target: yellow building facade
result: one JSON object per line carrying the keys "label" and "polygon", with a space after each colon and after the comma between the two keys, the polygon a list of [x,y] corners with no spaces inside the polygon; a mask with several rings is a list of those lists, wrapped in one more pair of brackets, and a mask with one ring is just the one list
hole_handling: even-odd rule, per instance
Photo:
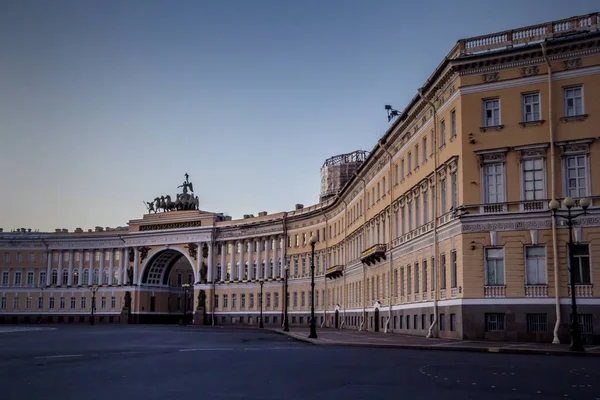
{"label": "yellow building facade", "polygon": [[[191,207],[181,210],[151,212],[121,228],[68,232],[41,233],[22,230],[0,233],[0,321],[5,323],[44,322],[64,323],[89,322],[93,300],[96,323],[142,323],[175,322],[186,317],[198,324],[257,325],[262,311],[265,326],[278,327],[283,321],[285,275],[288,271],[288,310],[290,326],[308,326],[310,312],[311,235],[316,237],[314,302],[318,326],[466,339],[567,341],[571,310],[569,270],[575,271],[575,290],[582,333],[589,339],[600,333],[600,293],[594,282],[600,271],[600,185],[600,152],[600,14],[596,13],[458,41],[372,150],[343,188],[316,205],[274,214],[247,215],[239,221]],[[580,214],[579,199],[588,198],[592,205],[574,221],[570,249],[565,197],[577,199],[572,213]],[[555,218],[548,205],[552,198],[560,201]],[[169,209],[170,199],[157,205]]]}

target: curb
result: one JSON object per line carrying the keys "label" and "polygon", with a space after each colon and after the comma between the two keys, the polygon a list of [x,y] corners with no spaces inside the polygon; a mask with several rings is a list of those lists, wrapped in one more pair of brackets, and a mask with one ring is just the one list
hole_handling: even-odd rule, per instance
{"label": "curb", "polygon": [[489,353],[504,354],[537,355],[560,356],[593,357],[600,357],[600,353],[588,352],[574,352],[550,350],[525,349],[492,347],[480,347],[458,346],[447,347],[427,345],[395,344],[379,343],[336,342],[324,342],[292,334],[278,330],[271,329],[271,331],[291,338],[298,341],[318,346],[339,346],[350,347],[373,348],[399,349],[412,350],[450,351],[457,352]]}

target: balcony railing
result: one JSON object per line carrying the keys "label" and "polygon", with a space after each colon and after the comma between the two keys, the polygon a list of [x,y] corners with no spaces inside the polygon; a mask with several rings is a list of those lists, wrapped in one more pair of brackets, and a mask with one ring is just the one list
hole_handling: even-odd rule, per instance
{"label": "balcony railing", "polygon": [[440,298],[442,299],[446,299],[446,289],[441,289],[440,292]]}
{"label": "balcony railing", "polygon": [[506,286],[502,285],[495,285],[491,286],[484,286],[484,297],[489,298],[502,298],[506,297]]}
{"label": "balcony railing", "polygon": [[344,266],[342,265],[334,265],[336,266],[328,267],[326,270],[326,274],[324,275],[328,278],[333,279],[343,276]]}
{"label": "balcony railing", "polygon": [[458,289],[456,288],[451,288],[451,298],[457,298],[458,293]]}
{"label": "balcony railing", "polygon": [[546,285],[526,285],[525,288],[525,297],[548,297],[548,286]]}
{"label": "balcony railing", "polygon": [[522,203],[521,202],[522,210],[523,211],[536,211],[545,210],[547,209],[548,201],[542,200],[537,200],[535,201],[526,201]]}
{"label": "balcony railing", "polygon": [[600,23],[600,13],[595,13],[525,27],[497,33],[464,39],[459,41],[458,45],[461,55],[466,55],[479,53],[494,50],[498,50],[522,46],[533,43],[538,43],[547,39],[551,39],[555,37],[578,32],[589,32],[597,30]]}
{"label": "balcony railing", "polygon": [[[593,284],[579,284],[575,285],[575,293],[576,297],[593,297]],[[568,296],[571,296],[571,287],[569,284],[568,289]]]}
{"label": "balcony railing", "polygon": [[368,265],[374,264],[380,261],[386,259],[386,252],[387,248],[386,244],[375,244],[361,253],[361,261]]}
{"label": "balcony railing", "polygon": [[504,213],[508,211],[507,208],[507,204],[505,203],[496,203],[492,204],[485,204],[481,206],[480,214],[481,213],[485,214],[500,213]]}

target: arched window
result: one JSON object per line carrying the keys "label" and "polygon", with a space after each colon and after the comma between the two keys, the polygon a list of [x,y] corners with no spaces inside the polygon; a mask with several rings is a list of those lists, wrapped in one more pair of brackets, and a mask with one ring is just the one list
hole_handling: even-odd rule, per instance
{"label": "arched window", "polygon": [[47,283],[47,279],[46,281],[47,276],[46,275],[46,271],[41,271],[39,275],[39,281],[40,285],[46,285]]}
{"label": "arched window", "polygon": [[51,282],[52,285],[57,285],[58,281],[58,273],[57,269],[53,269],[52,271]]}
{"label": "arched window", "polygon": [[85,285],[89,284],[89,269],[84,269],[83,274],[83,279],[82,284]]}
{"label": "arched window", "polygon": [[220,263],[217,263],[217,267],[216,280],[221,280],[221,276],[222,268]]}
{"label": "arched window", "polygon": [[94,269],[93,271],[92,278],[92,284],[99,284],[99,271],[98,269]]}
{"label": "arched window", "polygon": [[231,276],[231,263],[228,263],[227,265],[226,276],[226,280],[230,280]]}
{"label": "arched window", "polygon": [[108,269],[104,269],[103,271],[102,278],[102,284],[106,284],[106,286],[109,282],[109,274]]}
{"label": "arched window", "polygon": [[73,286],[75,286],[79,285],[79,273],[78,269],[75,269],[73,272]]}
{"label": "arched window", "polygon": [[[118,280],[119,275],[119,271],[118,269],[114,269],[113,272],[113,284],[114,284],[118,283],[119,279]],[[115,253],[118,254],[118,253],[119,252]]]}
{"label": "arched window", "polygon": [[62,285],[68,285],[68,281],[69,273],[67,269],[63,269],[62,274]]}

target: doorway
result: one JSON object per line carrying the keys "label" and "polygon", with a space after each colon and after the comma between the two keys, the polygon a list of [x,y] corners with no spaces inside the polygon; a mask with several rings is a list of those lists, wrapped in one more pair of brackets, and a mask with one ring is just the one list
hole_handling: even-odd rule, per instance
{"label": "doorway", "polygon": [[377,308],[375,309],[374,326],[374,332],[379,332],[379,320],[380,316],[379,313],[379,309]]}

